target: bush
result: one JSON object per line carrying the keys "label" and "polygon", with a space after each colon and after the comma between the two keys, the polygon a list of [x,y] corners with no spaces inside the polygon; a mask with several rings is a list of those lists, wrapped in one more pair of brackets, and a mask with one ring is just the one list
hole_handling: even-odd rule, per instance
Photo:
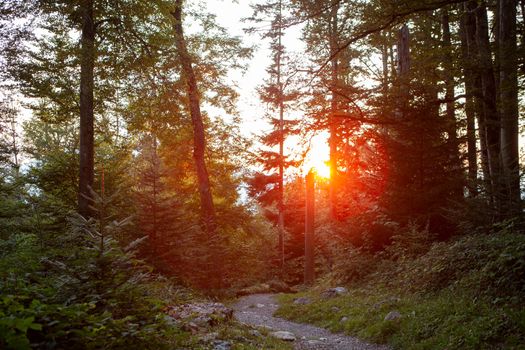
{"label": "bush", "polygon": [[339,254],[336,257],[332,275],[334,276],[336,280],[346,283],[358,282],[362,280],[373,272],[377,270],[379,259],[373,254],[361,249],[351,246],[341,250]]}
{"label": "bush", "polygon": [[3,274],[0,285],[0,347],[9,349],[44,348],[123,348],[128,347],[157,348],[171,332],[158,317],[161,305],[143,297],[148,268],[133,257],[136,243],[122,249],[114,237],[124,221],[107,220],[105,224],[93,219],[87,220],[81,217],[73,217],[71,223],[71,229],[63,236],[61,249],[52,249],[36,239],[36,234],[13,234],[6,240],[0,241],[0,264]]}
{"label": "bush", "polygon": [[428,253],[417,259],[409,261],[401,265],[398,271],[401,283],[414,291],[429,291],[441,289],[459,284],[463,285],[475,293],[496,296],[512,296],[522,299],[524,295],[525,267],[525,236],[505,233],[504,234],[482,235],[477,235],[461,237],[450,243],[434,243]]}

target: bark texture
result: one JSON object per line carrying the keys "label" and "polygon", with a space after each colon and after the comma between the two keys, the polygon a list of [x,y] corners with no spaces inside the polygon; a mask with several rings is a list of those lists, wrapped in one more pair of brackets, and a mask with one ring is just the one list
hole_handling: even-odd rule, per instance
{"label": "bark texture", "polygon": [[337,218],[337,199],[335,185],[336,184],[338,156],[337,151],[337,120],[333,115],[338,111],[339,105],[339,96],[337,92],[339,88],[339,59],[336,54],[339,52],[338,23],[338,13],[339,5],[337,1],[331,8],[329,22],[329,45],[331,57],[331,87],[332,91],[331,106],[330,105],[331,113],[329,124],[329,130],[330,134],[329,139],[329,152],[330,174],[329,203],[330,201],[330,213],[332,218]]}
{"label": "bark texture", "polygon": [[[459,155],[459,147],[457,135],[457,125],[455,112],[455,92],[454,69],[453,64],[451,34],[448,9],[444,8],[441,12],[443,59],[446,107],[446,119],[448,139],[448,146],[451,153],[451,169],[454,177],[458,177],[461,176],[461,167]],[[458,182],[458,185],[453,187],[453,195],[457,198],[461,198],[463,195],[463,190],[461,182]]]}
{"label": "bark texture", "polygon": [[82,18],[81,49],[81,66],[80,89],[80,159],[79,182],[78,210],[81,215],[87,218],[93,216],[93,211],[91,208],[92,202],[90,190],[93,186],[94,176],[94,74],[95,52],[95,34],[94,11],[94,0],[83,0],[80,7]]}
{"label": "bark texture", "polygon": [[500,0],[499,17],[499,48],[500,52],[499,57],[500,70],[499,79],[500,83],[501,143],[501,150],[503,170],[508,198],[506,205],[507,214],[514,215],[518,214],[521,208],[520,201],[519,154],[519,147],[518,142],[519,138],[518,121],[519,114],[518,109],[518,81],[517,77],[518,63],[516,27],[516,0]]}
{"label": "bark texture", "polygon": [[465,94],[465,107],[467,134],[467,141],[468,179],[467,189],[468,189],[469,196],[473,197],[477,195],[477,174],[478,170],[477,159],[476,131],[475,118],[476,120],[475,98],[473,92],[474,88],[473,83],[473,77],[472,62],[474,58],[472,58],[469,52],[466,23],[466,15],[463,15],[460,20],[460,26],[459,30],[461,45],[461,61],[464,78]]}
{"label": "bark texture", "polygon": [[500,129],[501,125],[499,115],[497,108],[497,92],[489,38],[486,2],[482,1],[475,10],[476,24],[476,40],[479,52],[479,64],[482,86],[483,106],[485,117],[485,134],[487,146],[488,160],[492,189],[491,193],[498,212],[501,212],[501,202],[504,195],[504,189],[502,185],[501,159],[500,142]]}
{"label": "bark texture", "polygon": [[282,58],[283,48],[281,40],[283,35],[282,28],[282,1],[279,1],[278,41],[278,50],[276,66],[277,66],[277,83],[279,91],[278,101],[279,109],[279,181],[278,216],[279,246],[281,266],[284,270],[285,257],[284,236],[285,232],[284,217],[284,95],[283,86],[281,78]]}
{"label": "bark texture", "polygon": [[214,236],[216,231],[216,225],[215,212],[208,172],[205,162],[205,156],[206,144],[205,129],[200,108],[200,97],[190,54],[187,49],[182,23],[182,0],[176,0],[174,9],[171,13],[174,19],[173,25],[175,34],[175,41],[178,55],[182,69],[183,78],[186,83],[189,108],[193,127],[194,149],[193,155],[197,174],[201,208],[201,215],[206,231],[209,236]]}
{"label": "bark texture", "polygon": [[464,4],[465,10],[464,19],[465,17],[465,27],[469,59],[465,64],[469,69],[471,75],[470,78],[472,82],[472,95],[474,99],[473,106],[478,123],[478,130],[480,142],[480,154],[483,177],[483,182],[486,192],[492,194],[492,185],[490,179],[489,163],[488,158],[485,119],[485,111],[483,105],[483,93],[481,75],[479,65],[479,50],[476,38],[477,34],[476,21],[474,11],[477,7],[476,1],[470,1]]}

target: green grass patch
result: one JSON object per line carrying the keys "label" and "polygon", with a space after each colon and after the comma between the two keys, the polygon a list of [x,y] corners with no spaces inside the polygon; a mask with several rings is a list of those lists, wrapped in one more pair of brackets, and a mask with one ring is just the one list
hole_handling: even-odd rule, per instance
{"label": "green grass patch", "polygon": [[[514,235],[467,237],[449,243],[437,243],[425,254],[409,259],[387,263],[378,263],[380,267],[363,279],[352,283],[347,294],[329,299],[323,299],[320,286],[309,291],[297,294],[282,295],[280,299],[281,307],[277,312],[278,316],[299,322],[309,323],[377,343],[385,343],[399,349],[525,349],[525,320],[523,268],[525,264],[523,257],[525,237]],[[402,316],[398,319],[386,322],[385,317],[390,311],[398,311]],[[294,298],[307,297],[312,301],[306,305],[294,304]]]}
{"label": "green grass patch", "polygon": [[[324,301],[316,292],[308,292],[299,294],[311,299],[313,303],[306,305],[299,305],[292,303],[299,295],[284,295],[280,297],[281,308],[277,311],[277,316],[304,323],[309,323],[329,329],[334,332],[341,332],[377,343],[387,343],[399,349],[525,349],[525,312],[524,308],[501,307],[488,300],[472,298],[468,295],[460,295],[459,291],[444,290],[436,294],[421,295],[411,294],[402,296],[389,294],[383,290],[372,290],[368,288],[354,288],[346,295]],[[385,315],[394,310],[400,312],[403,317],[392,321],[385,321]]]}

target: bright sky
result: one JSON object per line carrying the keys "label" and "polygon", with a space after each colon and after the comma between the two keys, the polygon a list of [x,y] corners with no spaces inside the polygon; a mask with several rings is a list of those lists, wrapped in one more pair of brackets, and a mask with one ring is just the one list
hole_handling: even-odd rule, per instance
{"label": "bright sky", "polygon": [[[243,18],[249,17],[252,13],[250,5],[253,1],[210,0],[205,2],[207,10],[216,15],[218,24],[228,29],[231,34],[243,37],[244,45],[253,45],[258,48],[249,64],[247,72],[243,75],[236,73],[232,74],[232,79],[238,83],[240,95],[238,107],[243,123],[242,130],[247,136],[260,135],[271,128],[265,119],[266,108],[259,100],[256,89],[267,75],[266,68],[270,65],[271,61],[269,46],[269,42],[261,40],[257,34],[247,35],[242,30],[250,24],[241,22]],[[316,136],[312,141],[312,146],[302,170],[303,174],[313,167],[320,169],[326,168],[325,163],[328,159],[327,134]],[[283,41],[288,51],[301,51],[304,46],[299,39],[301,27],[295,27],[287,30]],[[285,143],[285,153],[291,153],[296,154],[302,151],[298,149],[298,139],[292,139]],[[297,112],[291,111],[287,118],[300,118]]]}

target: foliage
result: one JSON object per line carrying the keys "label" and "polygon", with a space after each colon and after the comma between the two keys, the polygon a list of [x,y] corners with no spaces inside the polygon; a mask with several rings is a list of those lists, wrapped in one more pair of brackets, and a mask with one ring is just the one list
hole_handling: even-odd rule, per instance
{"label": "foliage", "polygon": [[[159,331],[170,332],[156,319],[161,307],[142,299],[141,286],[137,284],[141,277],[141,264],[133,258],[132,246],[121,250],[115,239],[122,222],[111,222],[103,213],[100,220],[87,221],[80,217],[72,219],[72,226],[62,240],[62,249],[54,249],[41,243],[34,234],[14,234],[2,242],[1,266],[4,275],[2,281],[2,338],[8,348],[29,348],[29,344],[40,347],[66,346],[80,348],[118,348],[142,343],[146,349],[160,342]],[[99,210],[112,199],[96,197]],[[70,251],[63,251],[64,246]]]}
{"label": "foliage", "polygon": [[[525,238],[521,235],[507,232],[489,235],[460,237],[450,242],[434,243],[426,253],[422,253],[417,244],[399,242],[391,246],[382,257],[367,258],[367,253],[355,252],[345,269],[339,270],[342,281],[349,281],[349,277],[365,268],[365,274],[353,279],[347,295],[326,299],[319,295],[319,287],[304,294],[315,302],[308,305],[294,304],[292,300],[303,294],[284,296],[278,315],[302,322],[311,322],[335,331],[341,331],[376,342],[388,343],[399,349],[430,349],[439,348],[462,349],[495,348],[518,349],[525,339],[523,302],[525,295],[523,287],[524,271]],[[385,316],[394,309],[402,314],[401,320],[385,321]],[[376,267],[366,269],[366,264],[371,264]],[[335,306],[337,311],[328,313]],[[330,283],[337,283],[337,278]]]}

